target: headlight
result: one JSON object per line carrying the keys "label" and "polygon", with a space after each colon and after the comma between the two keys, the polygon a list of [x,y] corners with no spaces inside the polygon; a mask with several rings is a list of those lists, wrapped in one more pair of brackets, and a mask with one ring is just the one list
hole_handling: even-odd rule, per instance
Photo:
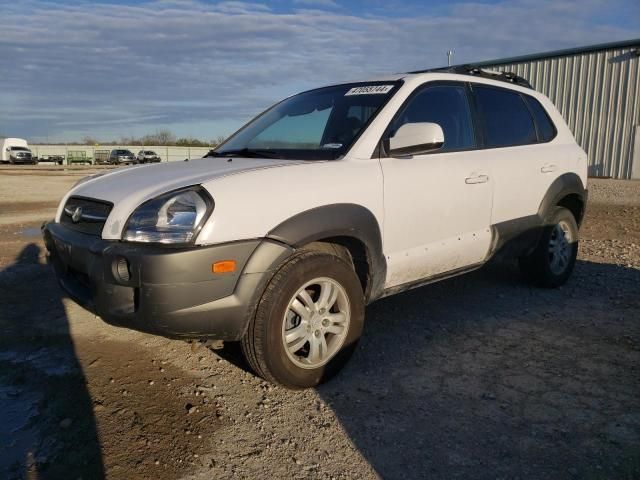
{"label": "headlight", "polygon": [[211,212],[213,205],[213,201],[206,191],[200,187],[191,187],[186,189],[170,192],[146,202],[137,208],[128,220],[123,236],[124,241],[176,244],[189,243],[193,241]]}

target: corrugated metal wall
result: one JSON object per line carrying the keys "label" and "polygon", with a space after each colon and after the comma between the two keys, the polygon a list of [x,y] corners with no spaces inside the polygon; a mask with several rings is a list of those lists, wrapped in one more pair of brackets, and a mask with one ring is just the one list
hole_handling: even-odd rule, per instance
{"label": "corrugated metal wall", "polygon": [[492,68],[497,70],[512,71],[529,80],[534,88],[548,96],[563,115],[578,142],[588,154],[590,166],[589,175],[631,179],[634,142],[636,129],[640,129],[640,58],[633,52],[637,47],[609,49],[556,57],[534,59],[515,63],[482,64],[483,68]]}

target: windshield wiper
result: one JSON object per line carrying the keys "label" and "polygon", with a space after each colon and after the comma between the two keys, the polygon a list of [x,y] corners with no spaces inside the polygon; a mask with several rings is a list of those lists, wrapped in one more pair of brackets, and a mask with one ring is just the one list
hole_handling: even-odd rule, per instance
{"label": "windshield wiper", "polygon": [[212,149],[213,150],[209,150],[202,158],[213,157],[223,156],[219,153]]}
{"label": "windshield wiper", "polygon": [[244,147],[246,148],[235,150],[231,150],[220,152],[215,151],[211,150],[204,157],[222,157],[239,156],[251,158],[260,158],[281,159],[282,157],[271,150],[265,149],[251,149]]}

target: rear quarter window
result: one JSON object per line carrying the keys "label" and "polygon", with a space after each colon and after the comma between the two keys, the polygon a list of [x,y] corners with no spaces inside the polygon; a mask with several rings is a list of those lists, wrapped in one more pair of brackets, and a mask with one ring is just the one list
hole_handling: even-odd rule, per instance
{"label": "rear quarter window", "polygon": [[530,108],[535,120],[538,131],[538,140],[541,142],[548,142],[554,138],[556,134],[556,129],[547,112],[537,99],[529,96],[525,96],[526,101]]}
{"label": "rear quarter window", "polygon": [[517,92],[497,88],[474,85],[473,89],[481,119],[484,126],[485,140],[485,146],[490,148],[523,145],[537,142],[536,129],[530,112],[521,95]]}

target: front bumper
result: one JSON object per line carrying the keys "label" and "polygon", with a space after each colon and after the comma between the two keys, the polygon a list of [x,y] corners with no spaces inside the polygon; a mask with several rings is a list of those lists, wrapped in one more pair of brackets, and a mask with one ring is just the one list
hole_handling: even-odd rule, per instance
{"label": "front bumper", "polygon": [[[43,236],[61,286],[73,299],[111,324],[174,338],[209,338],[225,340],[239,340],[244,333],[262,292],[278,265],[292,253],[292,249],[285,245],[267,240],[250,240],[212,246],[177,248],[103,240],[98,237],[74,231],[58,223],[51,222],[43,225]],[[213,275],[211,263],[232,259],[237,261],[236,272]],[[117,264],[125,259],[128,264],[129,280],[118,273]]]}
{"label": "front bumper", "polygon": [[11,157],[9,161],[15,164],[29,164],[34,163],[35,159],[32,157]]}

